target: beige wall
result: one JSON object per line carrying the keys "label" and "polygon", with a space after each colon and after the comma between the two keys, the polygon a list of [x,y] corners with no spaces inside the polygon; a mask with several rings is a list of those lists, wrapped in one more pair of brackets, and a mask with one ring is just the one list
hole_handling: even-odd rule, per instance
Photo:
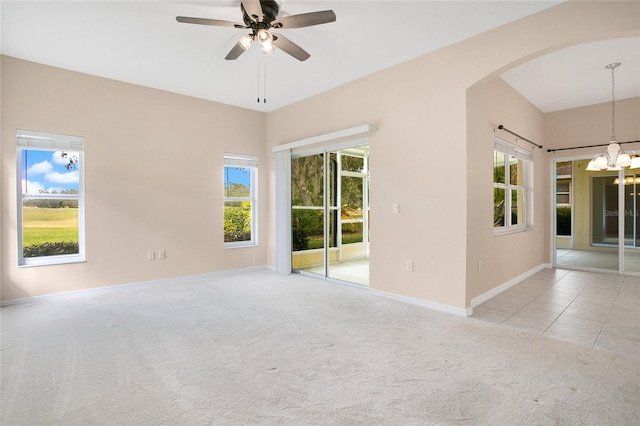
{"label": "beige wall", "polygon": [[[601,39],[639,34],[639,2],[579,2],[569,1],[539,13],[345,85],[269,114],[267,126],[268,150],[276,145],[367,123],[375,124],[379,129],[370,141],[371,189],[371,258],[370,283],[373,288],[457,307],[467,307],[471,298],[506,279],[519,275],[536,262],[549,259],[544,238],[536,232],[532,249],[529,233],[511,236],[501,249],[510,253],[502,262],[516,261],[515,267],[495,265],[498,278],[475,276],[476,261],[494,256],[487,249],[472,242],[467,250],[469,235],[492,233],[491,220],[482,225],[476,224],[477,202],[470,204],[467,198],[469,183],[478,178],[485,179],[492,163],[489,157],[486,163],[467,161],[467,153],[480,148],[470,146],[478,137],[467,138],[467,89],[483,79],[488,80],[512,66],[561,47]],[[541,120],[533,124],[522,117],[506,112],[500,118],[531,138],[545,144]],[[549,198],[548,181],[544,171],[549,165],[543,161],[542,172],[535,174],[542,201]],[[415,261],[414,272],[406,272],[404,266],[407,259]],[[393,203],[400,204],[400,215],[391,214]],[[548,219],[541,218],[537,225],[548,229]],[[268,262],[274,264],[275,251],[270,247]],[[490,218],[491,200],[482,214]],[[272,220],[269,233],[273,242],[275,226]],[[491,145],[492,137],[485,137],[484,144]],[[485,230],[475,230],[476,226],[485,226]]]}
{"label": "beige wall", "polygon": [[[508,251],[516,266],[494,265],[497,277],[476,275],[476,261],[492,258],[492,253],[469,239],[492,232],[491,222],[480,224],[477,210],[484,207],[486,216],[493,203],[481,207],[471,190],[477,179],[485,179],[492,162],[468,161],[471,153],[485,153],[492,142],[489,126],[470,135],[467,119],[467,90],[479,82],[491,85],[495,76],[512,66],[558,48],[599,39],[639,34],[640,2],[586,2],[568,1],[545,11],[345,85],[267,115],[6,58],[2,58],[2,185],[2,295],[5,299],[265,264],[274,265],[275,234],[273,146],[367,123],[376,125],[378,130],[371,138],[371,288],[461,308],[467,307],[472,297],[522,272],[549,254],[537,232],[517,234],[495,250]],[[86,143],[87,263],[74,265],[18,269],[15,245],[15,128],[85,136]],[[223,250],[220,177],[223,151],[239,151],[260,156],[260,246],[255,249]],[[547,146],[536,112],[518,110],[501,112],[494,118]],[[167,260],[146,261],[147,250],[166,248]],[[541,198],[548,201],[548,177],[536,172],[536,186],[543,188]],[[406,260],[414,260],[414,272],[405,271]],[[531,260],[522,260],[530,254],[532,240],[536,251]],[[400,204],[400,214],[392,214],[392,204]]]}
{"label": "beige wall", "polygon": [[[544,115],[500,78],[496,78],[473,85],[467,92],[468,149],[467,158],[469,171],[467,197],[468,224],[467,229],[467,304],[472,299],[511,279],[548,261],[549,257],[548,245],[548,161],[544,151],[504,131],[494,130],[499,124],[539,144],[544,144]],[[493,190],[493,141],[496,136],[534,153],[534,206],[533,229],[513,234],[494,236],[493,221]]]}
{"label": "beige wall", "polygon": [[[2,56],[2,221],[2,299],[10,299],[177,276],[248,267],[266,264],[267,227],[260,231],[259,247],[223,250],[222,168],[224,152],[258,155],[260,166],[266,165],[265,148],[266,114],[54,68]],[[86,263],[54,266],[18,268],[16,246],[16,155],[15,136],[17,128],[37,131],[81,136],[85,137]],[[147,261],[146,251],[166,249],[167,259]],[[266,167],[260,167],[260,193],[267,199],[266,182]],[[267,203],[261,203],[259,215],[260,222],[267,223]]]}
{"label": "beige wall", "polygon": [[[561,148],[601,144],[607,144],[611,136],[611,101],[599,104],[545,114],[545,136],[549,148]],[[616,100],[616,137],[618,142],[640,140],[640,98]],[[564,151],[558,151],[553,154],[553,158],[560,158],[581,156],[585,158],[591,158],[597,153],[603,151],[604,147]],[[640,145],[626,145],[622,148],[640,152]]]}

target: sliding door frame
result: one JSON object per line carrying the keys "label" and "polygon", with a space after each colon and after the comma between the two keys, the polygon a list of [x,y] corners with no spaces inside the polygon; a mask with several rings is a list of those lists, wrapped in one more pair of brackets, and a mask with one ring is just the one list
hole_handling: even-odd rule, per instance
{"label": "sliding door frame", "polygon": [[[322,154],[324,159],[323,164],[323,178],[324,188],[323,199],[324,221],[324,232],[323,275],[323,279],[333,279],[329,276],[330,246],[328,239],[330,231],[330,220],[332,210],[337,209],[336,217],[335,230],[340,236],[341,228],[339,205],[331,206],[330,191],[340,191],[340,166],[339,162],[335,172],[336,188],[330,188],[331,184],[330,180],[331,174],[329,169],[330,159],[330,154],[343,150],[365,146],[369,147],[370,143],[368,138],[351,141],[308,149],[298,150],[290,152],[290,159],[300,158],[312,155]],[[293,268],[291,259],[290,262],[290,271],[306,275],[318,276],[318,274],[314,274]],[[369,252],[368,232],[363,229],[363,237],[368,239],[364,241],[366,248],[366,252]],[[289,167],[289,178],[288,182],[289,188],[289,194],[291,194],[291,167]],[[289,202],[289,222],[291,225],[291,213],[292,207],[291,202]],[[363,214],[368,215],[368,204],[363,207]],[[289,256],[291,257],[293,252],[290,243],[289,248]],[[368,218],[366,218],[363,224],[363,228],[368,225]],[[366,194],[363,201],[368,203],[368,194]],[[368,156],[365,160],[366,167],[369,165]],[[339,199],[340,195],[337,193],[333,196]],[[336,236],[337,243],[339,243],[339,236]]]}
{"label": "sliding door frame", "polygon": [[[610,269],[585,267],[577,265],[559,265],[557,257],[557,187],[556,183],[557,169],[557,162],[570,161],[575,165],[575,161],[586,160],[590,160],[593,156],[577,156],[573,157],[560,157],[551,159],[550,176],[550,192],[551,196],[550,211],[551,218],[550,237],[550,244],[553,268],[560,268],[580,270],[609,273],[615,272],[621,275],[640,275],[640,272],[625,271],[625,214],[618,214],[618,243],[617,247],[618,263],[617,271]],[[625,212],[625,188],[624,183],[625,173],[625,169],[619,171],[617,176],[619,180],[618,187],[618,212]],[[571,238],[573,242],[575,238],[575,199],[571,199]],[[593,197],[591,196],[590,210],[589,240],[592,245],[593,221]],[[571,192],[573,197],[575,194],[575,175],[572,173]],[[592,196],[592,183],[590,183],[589,192]]]}

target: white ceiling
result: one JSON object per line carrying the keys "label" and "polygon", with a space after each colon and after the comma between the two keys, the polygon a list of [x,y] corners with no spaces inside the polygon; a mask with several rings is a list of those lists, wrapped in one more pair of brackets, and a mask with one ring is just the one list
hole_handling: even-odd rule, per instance
{"label": "white ceiling", "polygon": [[640,96],[640,37],[631,38],[613,39],[578,45],[556,51],[534,59],[503,73],[501,77],[543,112],[550,112],[611,101],[612,97],[612,72],[604,66],[619,61],[621,66],[615,69],[615,99],[623,99]]}
{"label": "white ceiling", "polygon": [[[256,46],[235,61],[225,61],[224,57],[245,30],[176,23],[177,15],[242,21],[239,0],[215,1],[0,1],[1,47],[2,54],[72,70],[261,111],[271,111],[356,79],[555,5],[558,1],[527,0],[513,1],[335,1],[282,0],[279,17],[331,8],[337,15],[336,22],[313,27],[278,31],[311,53],[311,59],[301,63],[278,50],[265,58]],[[505,73],[504,78],[544,112],[610,100],[610,73],[603,66],[615,61],[624,63],[616,72],[616,92],[619,99],[638,95],[638,68],[639,38],[577,46],[556,52],[522,65]],[[266,103],[256,103],[257,97],[264,98],[265,61],[266,65]]]}

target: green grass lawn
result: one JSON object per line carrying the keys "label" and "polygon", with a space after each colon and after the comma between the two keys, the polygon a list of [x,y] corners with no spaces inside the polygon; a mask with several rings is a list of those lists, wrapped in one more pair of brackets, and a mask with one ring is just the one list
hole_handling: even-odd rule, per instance
{"label": "green grass lawn", "polygon": [[78,208],[47,208],[23,207],[23,246],[27,246],[49,242],[78,242]]}

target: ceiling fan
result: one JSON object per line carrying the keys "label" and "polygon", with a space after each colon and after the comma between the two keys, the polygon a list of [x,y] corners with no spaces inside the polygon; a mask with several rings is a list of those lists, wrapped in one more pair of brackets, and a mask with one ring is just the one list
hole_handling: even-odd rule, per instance
{"label": "ceiling fan", "polygon": [[272,33],[270,29],[285,29],[307,27],[336,21],[336,14],[331,10],[320,11],[287,16],[278,19],[279,5],[275,0],[241,0],[241,8],[244,24],[236,23],[224,20],[177,16],[176,21],[185,23],[245,29],[251,30],[251,34],[246,34],[240,38],[224,59],[233,61],[250,48],[253,42],[257,40],[263,52],[270,53],[276,47],[297,59],[303,61],[309,58],[310,54],[293,42],[279,34]]}

